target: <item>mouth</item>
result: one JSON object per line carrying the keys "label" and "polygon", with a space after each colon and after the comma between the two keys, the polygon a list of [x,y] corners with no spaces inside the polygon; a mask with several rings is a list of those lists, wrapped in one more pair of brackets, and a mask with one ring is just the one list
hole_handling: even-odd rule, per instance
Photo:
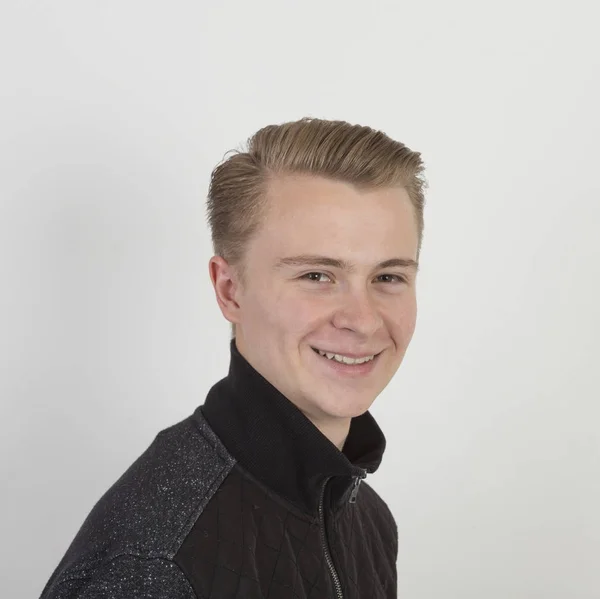
{"label": "mouth", "polygon": [[[318,349],[311,346],[312,350],[328,370],[331,373],[347,375],[364,375],[370,373],[378,362],[379,358],[384,351],[372,354],[373,357],[364,361],[352,362],[351,359],[345,360],[341,359],[344,354],[335,354]],[[326,353],[327,355],[322,355]]]}
{"label": "mouth", "polygon": [[[324,350],[311,346],[314,352],[320,355],[325,354],[330,354],[326,357],[329,359],[335,359],[329,357],[330,356],[342,356],[347,357],[351,359],[361,359],[365,357],[369,357],[369,355],[365,353],[362,357],[356,356],[352,356],[345,354],[335,352],[331,352]],[[377,353],[370,354],[371,357],[376,357],[381,354],[383,350]]]}

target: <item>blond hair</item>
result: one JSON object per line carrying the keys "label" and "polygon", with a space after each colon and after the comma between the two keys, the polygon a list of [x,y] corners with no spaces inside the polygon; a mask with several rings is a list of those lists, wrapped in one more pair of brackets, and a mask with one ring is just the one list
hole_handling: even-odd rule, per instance
{"label": "blond hair", "polygon": [[[267,126],[256,132],[248,141],[246,151],[235,151],[212,171],[207,201],[207,215],[215,255],[223,257],[238,273],[241,284],[245,283],[243,258],[249,241],[259,230],[267,209],[266,194],[268,181],[272,176],[290,174],[312,174],[346,182],[363,189],[400,186],[406,189],[413,207],[418,231],[418,243],[417,260],[420,253],[424,226],[424,190],[427,186],[421,154],[411,150],[403,144],[372,128],[339,121],[305,118],[297,121]],[[236,326],[232,323],[232,337]]]}

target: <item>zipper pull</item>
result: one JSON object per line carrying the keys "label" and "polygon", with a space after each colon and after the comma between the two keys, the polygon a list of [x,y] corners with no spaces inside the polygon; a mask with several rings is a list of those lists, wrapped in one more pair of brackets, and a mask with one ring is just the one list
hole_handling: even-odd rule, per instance
{"label": "zipper pull", "polygon": [[360,484],[366,476],[366,471],[363,471],[363,474],[355,476],[352,490],[349,499],[349,503],[356,503],[356,500]]}

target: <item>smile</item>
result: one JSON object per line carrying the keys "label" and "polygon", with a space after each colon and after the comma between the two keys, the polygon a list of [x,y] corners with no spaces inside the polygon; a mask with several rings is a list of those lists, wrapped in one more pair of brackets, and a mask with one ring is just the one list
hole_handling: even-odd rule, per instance
{"label": "smile", "polygon": [[331,352],[327,352],[316,348],[311,348],[317,353],[323,357],[340,363],[351,365],[355,365],[361,364],[372,361],[378,354],[373,354],[355,358],[344,355]]}

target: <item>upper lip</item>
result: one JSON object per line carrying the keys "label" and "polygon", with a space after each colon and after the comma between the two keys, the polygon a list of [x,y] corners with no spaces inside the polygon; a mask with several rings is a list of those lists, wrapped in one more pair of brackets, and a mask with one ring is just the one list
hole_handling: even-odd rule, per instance
{"label": "upper lip", "polygon": [[369,352],[358,353],[338,351],[334,351],[315,347],[312,348],[326,353],[341,355],[351,358],[355,359],[372,356],[372,355],[376,355],[381,352],[375,352],[367,353]]}

